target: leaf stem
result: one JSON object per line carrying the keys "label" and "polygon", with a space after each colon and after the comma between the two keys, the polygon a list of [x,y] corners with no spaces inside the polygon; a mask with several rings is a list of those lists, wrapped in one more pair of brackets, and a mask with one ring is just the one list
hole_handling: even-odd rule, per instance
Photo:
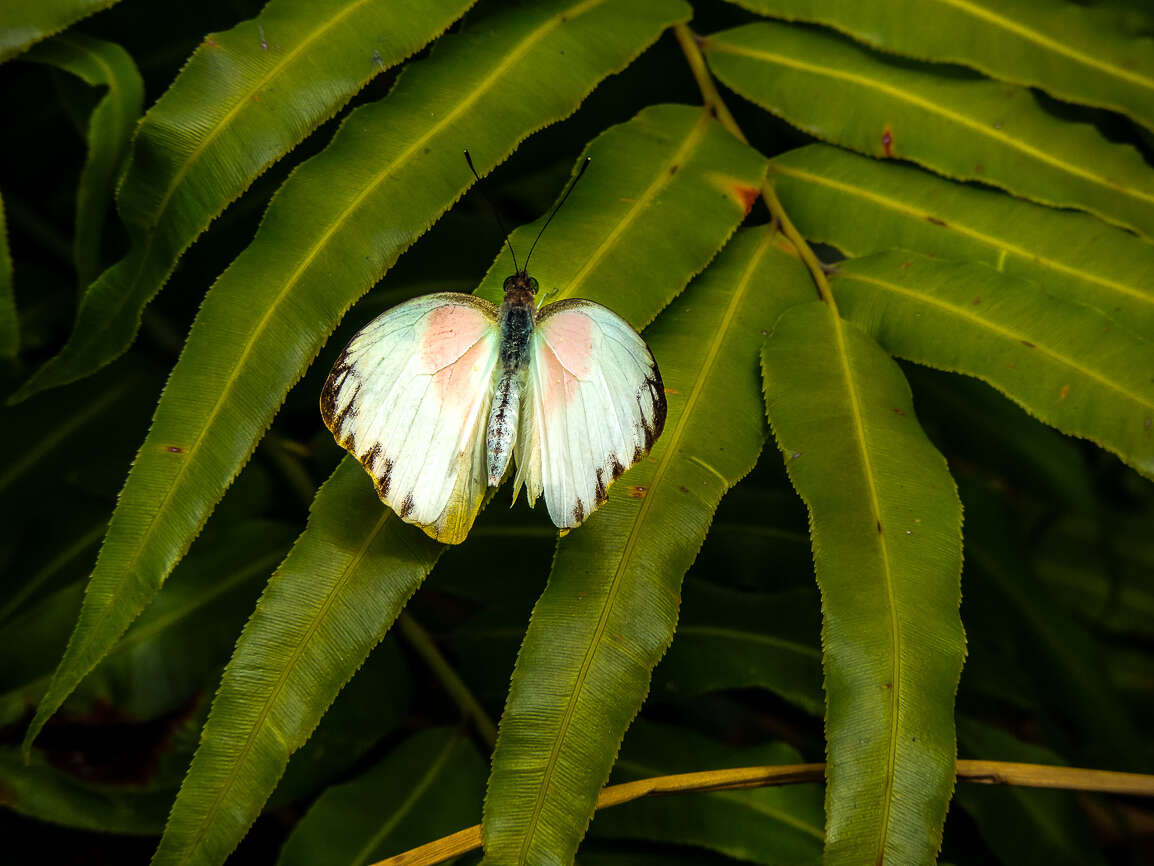
{"label": "leaf stem", "polygon": [[[602,788],[596,808],[601,809],[649,796],[676,793],[700,793],[818,782],[824,779],[825,763],[774,766],[759,766],[654,777]],[[957,760],[957,775],[960,779],[977,783],[1087,791],[1154,797],[1154,775],[1019,763],[979,760]],[[379,866],[431,866],[480,848],[483,841],[479,824],[371,865]]]}
{"label": "leaf stem", "polygon": [[[748,140],[725,104],[709,72],[708,67],[700,48],[703,40],[691,31],[685,23],[674,25],[673,30],[701,92],[705,109],[714,117],[732,134],[744,143],[748,144]],[[832,312],[837,313],[837,308],[824,268],[804,238],[792,223],[777,197],[771,181],[767,179],[762,186],[761,193],[774,221],[796,249],[809,270],[821,297],[830,307]]]}
{"label": "leaf stem", "polygon": [[408,612],[401,612],[397,622],[403,636],[431,670],[442,686],[458,706],[464,716],[472,721],[478,733],[491,749],[495,746],[497,733],[496,726],[464,682],[442,654],[426,630]]}

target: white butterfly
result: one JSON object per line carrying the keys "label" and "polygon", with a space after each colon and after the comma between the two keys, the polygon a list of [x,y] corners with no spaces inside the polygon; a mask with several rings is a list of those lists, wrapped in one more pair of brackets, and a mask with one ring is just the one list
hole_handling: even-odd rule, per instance
{"label": "white butterfly", "polygon": [[514,500],[523,484],[531,507],[543,491],[549,515],[558,528],[575,527],[606,500],[609,485],[646,454],[663,429],[667,403],[658,367],[643,339],[627,322],[606,307],[587,300],[565,300],[536,308],[537,281],[522,269],[505,280],[502,307],[469,294],[437,293],[404,302],[374,319],[352,339],[331,370],[321,396],[321,414],[337,441],[360,461],[375,481],[379,497],[402,518],[443,543],[463,542],[475,519],[487,486],[499,485],[512,458],[516,463]]}

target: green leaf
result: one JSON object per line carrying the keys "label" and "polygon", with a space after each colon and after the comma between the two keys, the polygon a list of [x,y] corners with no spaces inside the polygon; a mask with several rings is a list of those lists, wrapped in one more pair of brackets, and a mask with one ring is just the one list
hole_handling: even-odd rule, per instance
{"label": "green leaf", "polygon": [[[549,582],[535,608],[517,660],[493,758],[483,824],[487,863],[567,863],[581,840],[621,739],[644,699],[652,670],[674,636],[682,577],[696,556],[721,496],[753,467],[766,435],[759,411],[756,354],[764,333],[782,308],[812,297],[812,286],[800,262],[779,246],[774,231],[764,228],[741,233],[721,256],[645,334],[662,372],[669,403],[665,430],[650,454],[610,490],[609,502],[560,541]],[[655,241],[687,217],[671,212],[654,215],[650,223]],[[716,156],[725,153],[720,140],[712,147]],[[617,286],[603,286],[611,298]]]}
{"label": "green leaf", "polygon": [[1154,130],[1154,61],[1146,40],[1154,25],[1149,9],[1110,7],[1104,4],[1051,3],[1034,0],[941,0],[928,7],[918,0],[888,0],[884,13],[876,7],[851,0],[735,0],[741,6],[772,17],[820,23],[850,35],[870,45],[922,60],[953,62],[970,66],[993,77],[1044,90],[1059,98],[1123,112]]}
{"label": "green leaf", "polygon": [[961,505],[945,463],[917,424],[908,386],[896,363],[856,327],[834,316],[826,305],[816,302],[788,310],[776,325],[762,353],[768,416],[794,486],[810,510],[815,569],[822,596],[827,739],[826,864],[933,862],[940,845],[942,825],[954,783],[954,698],[964,654],[964,637],[958,613],[961,558]]}
{"label": "green leaf", "polygon": [[954,179],[982,181],[1045,204],[1081,208],[1113,223],[1154,236],[1154,174],[1135,148],[1110,142],[1092,125],[1061,120],[1038,105],[1029,89],[959,73],[954,69],[891,61],[832,34],[786,24],[761,22],[712,35],[704,43],[712,72],[736,91],[814,136],[874,156],[908,159]]}
{"label": "green leaf", "polygon": [[118,0],[6,0],[0,7],[0,63],[25,50],[31,45],[64,29],[74,22],[112,5]]}
{"label": "green leaf", "polygon": [[375,76],[419,49],[461,15],[475,0],[407,0],[382,4],[355,0],[272,0],[259,16],[223,33],[206,36],[172,85],[144,117],[135,140],[130,167],[118,192],[118,208],[131,237],[128,256],[104,272],[83,296],[72,335],[65,347],[24,385],[13,399],[21,400],[35,392],[85,377],[122,354],[136,337],[143,308],[168,279],[182,254],[203,230],[269,166],[340,109]]}
{"label": "green leaf", "polygon": [[87,158],[78,183],[73,245],[75,266],[80,286],[86,286],[99,270],[102,231],[115,185],[125,159],[131,137],[142,109],[143,99],[143,81],[130,55],[119,45],[77,33],[66,33],[34,46],[23,59],[57,67],[77,76],[93,87],[104,87],[108,90],[91,112],[87,134]]}
{"label": "green leaf", "polygon": [[[817,783],[745,790],[646,798],[598,812],[590,828],[591,837],[632,838],[700,846],[746,861],[774,866],[778,864],[817,864],[821,862],[824,819],[821,788]],[[686,730],[639,721],[630,729],[612,773],[615,782],[672,774],[738,767],[800,764],[802,756],[782,742],[737,749]]]}
{"label": "green leaf", "polygon": [[13,268],[8,239],[7,224],[3,202],[0,198],[0,360],[11,360],[16,357],[19,347],[19,324],[13,288]]}
{"label": "green leaf", "polygon": [[[289,526],[268,521],[248,521],[216,531],[183,562],[165,588],[65,706],[71,716],[87,714],[93,706],[115,706],[121,716],[133,721],[151,719],[179,708],[224,662],[257,592],[257,578],[269,572],[283,556],[292,535]],[[17,718],[43,695],[83,595],[83,581],[61,588],[18,615],[0,633],[2,644],[23,647],[21,654],[0,662],[0,680],[5,690],[0,696],[0,720]]]}
{"label": "green leaf", "polygon": [[151,835],[160,831],[170,802],[171,792],[167,790],[154,791],[88,784],[65,772],[50,765],[40,755],[34,755],[30,764],[26,764],[16,748],[0,747],[0,806],[39,820],[100,833],[118,833]]}
{"label": "green leaf", "polygon": [[689,696],[722,689],[758,687],[770,690],[815,716],[824,716],[825,702],[821,688],[819,599],[811,586],[774,594],[739,592],[701,581],[686,579],[683,595],[684,611],[677,628],[676,639],[655,673],[655,687],[668,695]]}
{"label": "green leaf", "polygon": [[290,758],[309,738],[325,711],[383,636],[444,549],[381,504],[370,481],[356,461],[347,457],[317,494],[307,528],[269,582],[240,637],[217,692],[201,742],[177,797],[153,864],[222,864],[244,835],[284,773]]}
{"label": "green leaf", "polygon": [[336,866],[363,866],[475,824],[480,814],[487,765],[470,741],[459,732],[444,728],[430,728],[412,737],[388,755],[383,761],[353,781],[330,789],[319,797],[285,843],[277,866],[308,866],[322,862]]}
{"label": "green leaf", "polygon": [[776,191],[795,225],[809,238],[832,244],[851,257],[897,248],[906,248],[941,258],[984,262],[1005,273],[1033,281],[1052,294],[1096,308],[1154,340],[1154,290],[1148,276],[1154,269],[1154,246],[1087,215],[1040,206],[987,189],[950,182],[909,166],[871,159],[825,145],[812,145],[785,153],[770,164]]}
{"label": "green leaf", "polygon": [[[1106,862],[1087,825],[1086,817],[1073,792],[1035,789],[1011,785],[963,784],[959,786],[956,796],[958,802],[974,820],[982,837],[1006,866],[1096,866]],[[963,755],[979,759],[1033,763],[1060,767],[1067,763],[1049,749],[1023,742],[1005,732],[963,717],[958,724],[959,749]]]}
{"label": "green leaf", "polygon": [[832,282],[841,312],[872,334],[890,353],[944,370],[966,373],[987,382],[1043,421],[1069,434],[1085,437],[1111,451],[1146,476],[1154,478],[1154,383],[1149,374],[1150,343],[1093,308],[1058,299],[1034,284],[1001,274],[982,264],[946,262],[899,251],[843,262]]}
{"label": "green leaf", "polygon": [[469,185],[469,174],[460,166],[460,142],[469,142],[481,170],[488,170],[532,131],[571,112],[599,80],[624,65],[687,10],[680,2],[656,0],[626,6],[594,0],[514,8],[443,42],[432,56],[409,68],[386,100],[353,111],[326,150],[297,170],[272,202],[256,238],[209,291],[119,499],[72,640],[25,739],[30,743],[51,713],[104,654],[162,584],[254,448],[287,391],[315,355],[342,314]]}

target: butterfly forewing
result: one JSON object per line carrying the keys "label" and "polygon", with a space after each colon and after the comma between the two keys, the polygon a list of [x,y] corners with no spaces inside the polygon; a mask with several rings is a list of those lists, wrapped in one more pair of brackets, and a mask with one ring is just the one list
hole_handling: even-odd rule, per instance
{"label": "butterfly forewing", "polygon": [[657,366],[643,339],[623,319],[605,307],[589,301],[569,300],[545,306],[538,318],[530,342],[530,367],[515,453],[518,466],[514,494],[524,484],[531,505],[543,491],[550,517],[559,528],[575,527],[607,499],[607,487],[646,453],[663,429],[666,411],[665,395]]}
{"label": "butterfly forewing", "polygon": [[485,426],[494,388],[500,338],[495,305],[471,295],[441,293],[417,298],[393,308],[373,320],[352,339],[331,371],[321,396],[322,416],[338,442],[358,459],[373,478],[380,498],[407,522],[413,523],[441,542],[458,543],[465,538],[477,514],[488,482],[485,464]]}

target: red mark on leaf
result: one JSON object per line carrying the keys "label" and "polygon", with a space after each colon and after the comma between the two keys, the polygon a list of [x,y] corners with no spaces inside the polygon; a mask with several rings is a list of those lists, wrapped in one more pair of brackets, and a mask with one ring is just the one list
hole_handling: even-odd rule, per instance
{"label": "red mark on leaf", "polygon": [[971,304],[976,306],[980,304],[981,300],[980,295],[979,297],[975,297],[972,302],[973,303]]}
{"label": "red mark on leaf", "polygon": [[747,215],[751,212],[753,206],[759,194],[759,190],[753,187],[738,185],[734,190]]}
{"label": "red mark on leaf", "polygon": [[1064,401],[1068,396],[1070,389],[1070,385],[1066,385],[1061,388],[1059,399]]}
{"label": "red mark on leaf", "polygon": [[883,153],[884,157],[891,157],[894,155],[893,148],[893,134],[890,127],[886,126],[883,131],[881,138]]}
{"label": "red mark on leaf", "polygon": [[637,499],[641,499],[645,497],[647,493],[647,488],[639,485],[637,486],[632,486],[628,488],[628,495],[633,498]]}
{"label": "red mark on leaf", "polygon": [[179,454],[180,453],[184,453],[184,449],[178,446],[173,445],[171,446],[167,446],[167,451],[171,453]]}

